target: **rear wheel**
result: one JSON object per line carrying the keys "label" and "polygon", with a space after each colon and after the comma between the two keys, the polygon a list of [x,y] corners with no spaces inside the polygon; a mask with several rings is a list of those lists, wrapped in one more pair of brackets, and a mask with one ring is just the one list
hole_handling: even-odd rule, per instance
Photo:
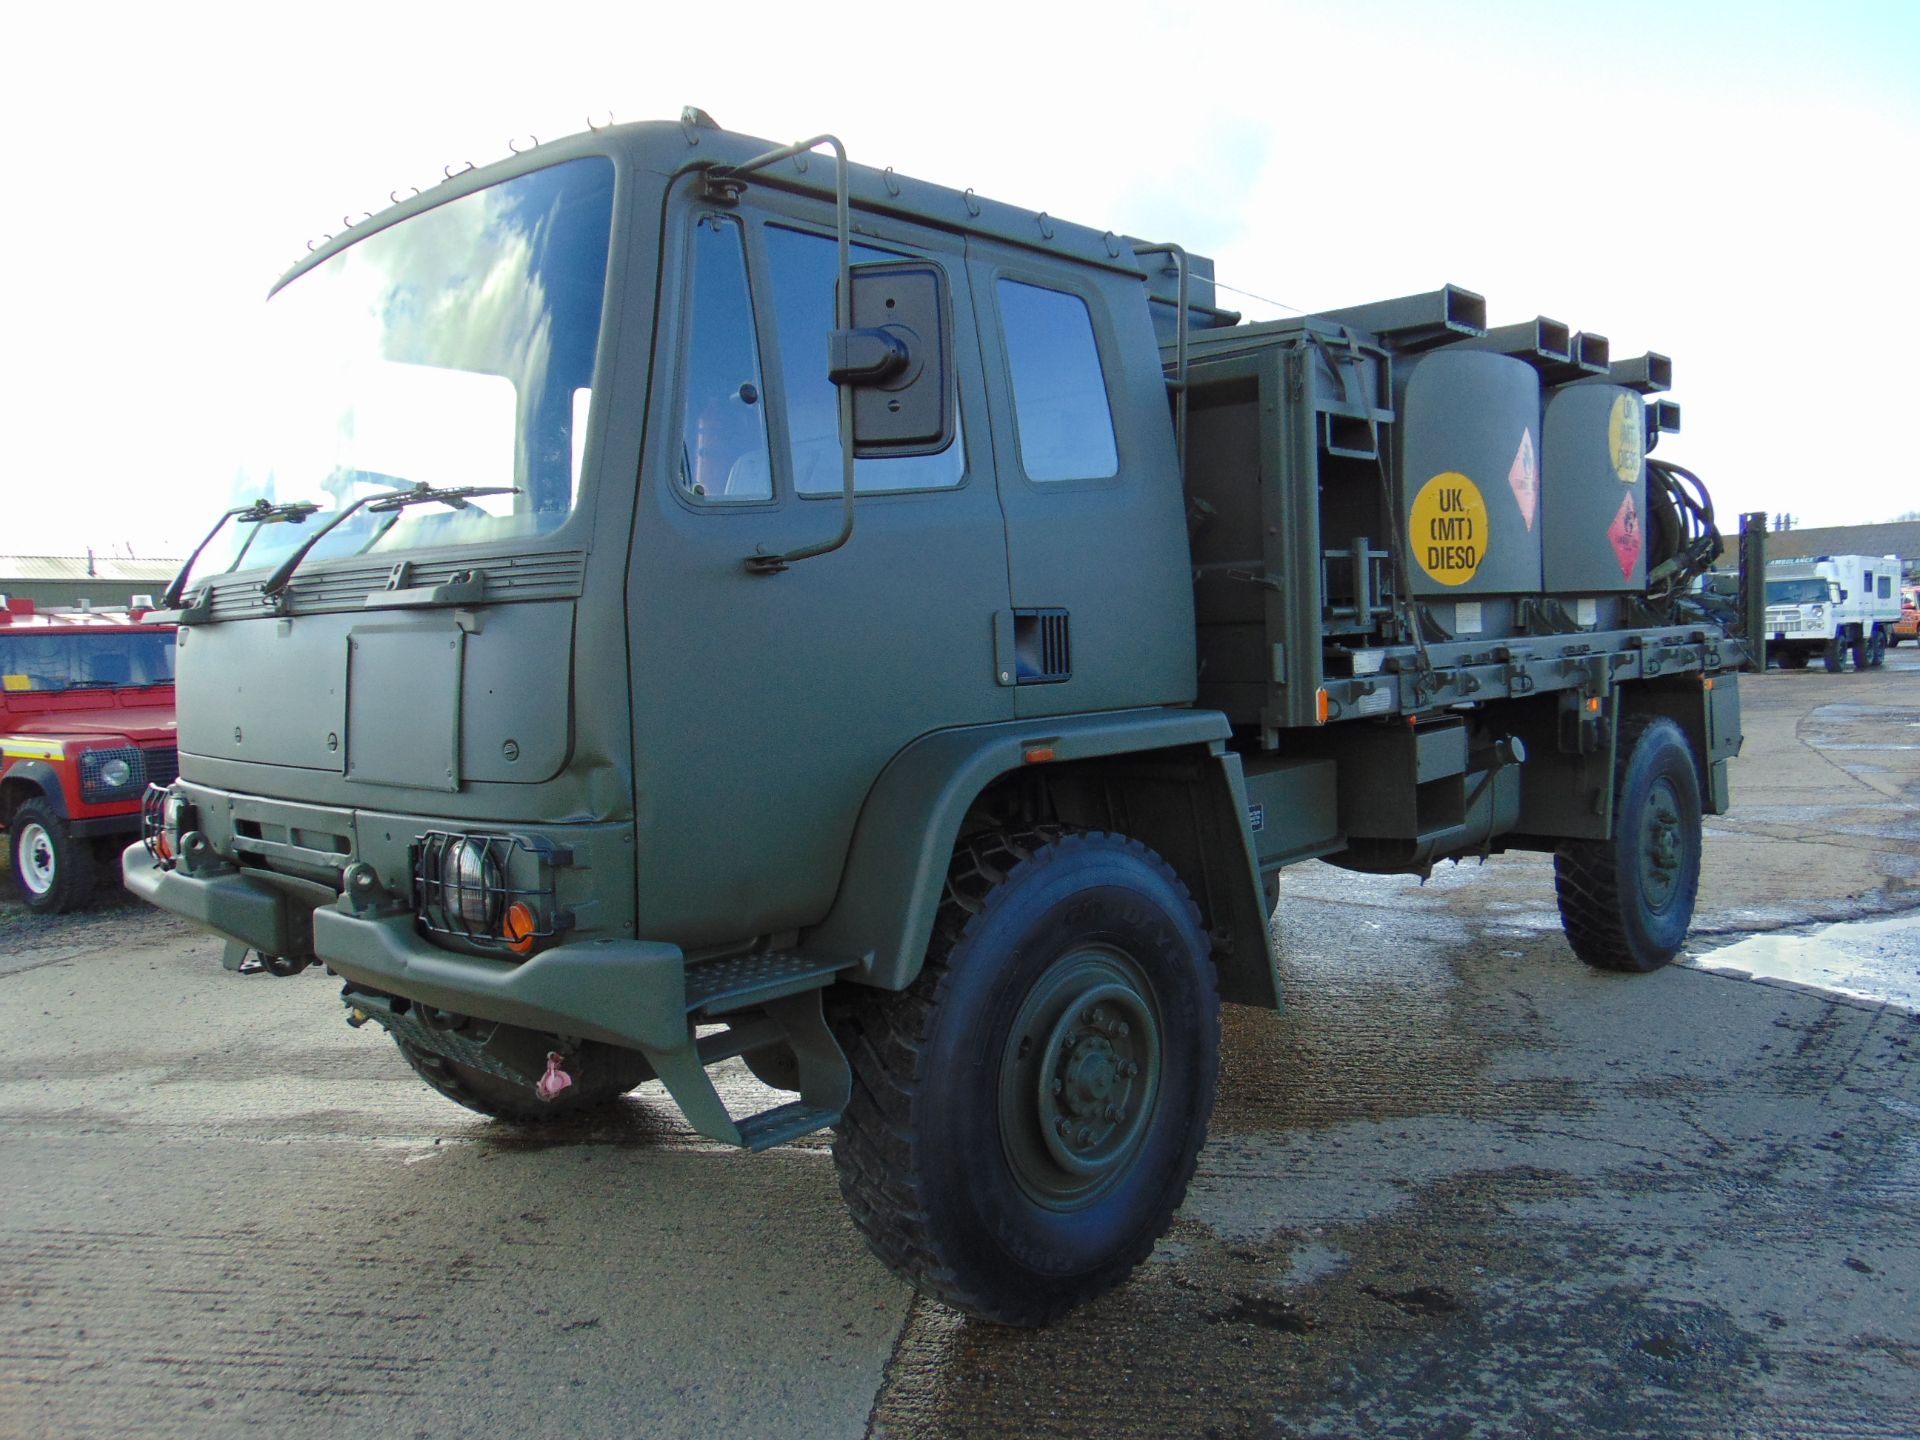
{"label": "rear wheel", "polygon": [[[541,1101],[531,1084],[515,1081],[453,1059],[395,1035],[395,1044],[410,1067],[435,1091],[466,1108],[497,1119],[538,1123],[608,1104],[654,1075],[650,1065],[641,1054],[589,1040],[565,1049],[565,1069],[574,1082],[551,1101]],[[525,1050],[538,1052],[546,1042],[531,1032],[521,1032]]]}
{"label": "rear wheel", "polygon": [[1598,968],[1646,973],[1664,966],[1677,954],[1687,935],[1696,901],[1702,846],[1700,781],[1692,749],[1678,725],[1665,717],[1633,716],[1621,728],[1614,814],[1614,836],[1608,840],[1566,842],[1555,858],[1556,891],[1565,932],[1578,958]]}
{"label": "rear wheel", "polygon": [[15,812],[9,827],[14,874],[29,908],[44,913],[60,913],[77,908],[90,898],[97,872],[91,846],[71,834],[66,823],[42,797],[23,802]]}
{"label": "rear wheel", "polygon": [[1825,669],[1830,673],[1841,673],[1844,667],[1846,648],[1840,637],[1836,636],[1827,641],[1821,653]]}
{"label": "rear wheel", "polygon": [[1885,653],[1888,643],[1887,633],[1876,627],[1869,642],[1867,668],[1881,668],[1884,662]]}
{"label": "rear wheel", "polygon": [[1852,641],[1850,646],[1856,671],[1864,671],[1869,668],[1872,654],[1872,640],[1868,634],[1862,632]]}
{"label": "rear wheel", "polygon": [[1010,1325],[1041,1325],[1118,1284],[1147,1256],[1184,1196],[1212,1108],[1218,1069],[1219,1005],[1207,937],[1186,887],[1152,849],[1116,834],[984,836],[957,853],[925,967],[908,990],[857,1001],[840,1018],[856,1084],[833,1147],[841,1188],[854,1220],[882,1261],[916,1287],[974,1316]]}

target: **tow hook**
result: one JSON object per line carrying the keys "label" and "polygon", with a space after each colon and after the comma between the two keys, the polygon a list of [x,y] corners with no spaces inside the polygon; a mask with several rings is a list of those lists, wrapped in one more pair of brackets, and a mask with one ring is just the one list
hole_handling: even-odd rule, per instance
{"label": "tow hook", "polygon": [[551,1103],[576,1082],[564,1067],[566,1058],[561,1052],[549,1051],[546,1058],[547,1062],[546,1071],[534,1087],[535,1093],[541,1101]]}

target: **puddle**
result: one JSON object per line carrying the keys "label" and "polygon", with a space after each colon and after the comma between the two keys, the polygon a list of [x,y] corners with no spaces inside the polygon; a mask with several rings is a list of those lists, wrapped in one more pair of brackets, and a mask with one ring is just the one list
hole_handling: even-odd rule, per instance
{"label": "puddle", "polygon": [[1684,960],[1687,965],[1707,970],[1740,973],[1755,979],[1777,980],[1920,1013],[1920,912],[1885,919],[1832,924],[1810,934],[1763,934]]}

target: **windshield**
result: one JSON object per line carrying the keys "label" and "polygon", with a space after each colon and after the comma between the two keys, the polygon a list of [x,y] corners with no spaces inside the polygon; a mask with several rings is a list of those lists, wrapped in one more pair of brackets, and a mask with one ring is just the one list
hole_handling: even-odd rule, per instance
{"label": "windshield", "polygon": [[54,631],[31,635],[0,635],[0,684],[6,692],[54,692],[84,689],[111,689],[173,684],[174,678],[174,635],[171,631],[88,633],[76,631]]}
{"label": "windshield", "polygon": [[1768,604],[1801,604],[1824,603],[1829,599],[1828,581],[1817,578],[1773,580],[1766,583],[1766,600]]}
{"label": "windshield", "polygon": [[320,512],[301,523],[229,524],[194,569],[198,576],[277,563],[345,505],[362,496],[410,485],[512,487],[515,493],[478,497],[460,506],[420,505],[392,514],[355,513],[314,549],[312,558],[531,538],[557,529],[576,505],[606,276],[613,193],[612,162],[595,156],[551,166],[441,205],[369,237],[287,284],[268,302],[256,368],[260,392],[237,412],[246,432],[229,503],[314,501]]}

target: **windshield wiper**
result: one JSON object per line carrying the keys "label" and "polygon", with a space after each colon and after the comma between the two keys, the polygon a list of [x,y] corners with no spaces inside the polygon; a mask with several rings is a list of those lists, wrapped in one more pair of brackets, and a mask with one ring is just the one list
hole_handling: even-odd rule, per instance
{"label": "windshield wiper", "polygon": [[[238,519],[240,523],[259,524],[282,522],[302,523],[320,508],[316,503],[304,501],[271,504],[263,497],[245,506],[236,507],[223,513],[200,543],[196,546],[164,593],[161,608],[170,609],[178,605],[187,580],[196,561],[229,519]],[[251,535],[241,551],[242,556],[253,541]]]}
{"label": "windshield wiper", "polygon": [[396,512],[414,504],[429,502],[445,503],[454,508],[465,508],[467,500],[473,497],[521,493],[519,487],[479,486],[431,487],[421,482],[407,488],[363,496],[345,507],[283,560],[262,586],[263,595],[276,596],[285,590],[297,568],[315,545],[350,516],[364,507],[371,513]]}

